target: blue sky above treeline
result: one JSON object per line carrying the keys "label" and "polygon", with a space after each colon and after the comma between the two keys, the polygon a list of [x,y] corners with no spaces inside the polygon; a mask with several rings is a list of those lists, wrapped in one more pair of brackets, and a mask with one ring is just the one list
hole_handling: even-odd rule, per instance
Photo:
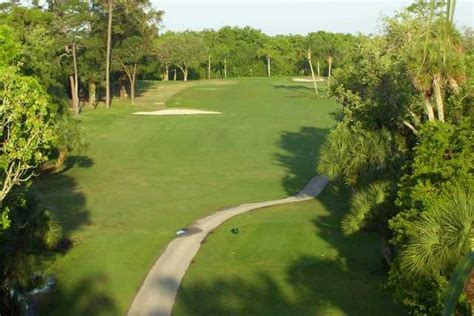
{"label": "blue sky above treeline", "polygon": [[[375,1],[343,0],[324,1],[320,0],[238,0],[152,0],[156,9],[165,10],[163,30],[183,31],[187,29],[198,30],[209,28],[217,29],[225,25],[238,26],[250,26],[261,30],[270,35],[279,34],[305,34],[309,32],[321,30],[348,33],[356,33],[360,32],[365,34],[376,33],[379,29],[382,17],[389,15],[413,2],[409,0],[379,0]],[[463,26],[474,27],[474,0],[458,1],[455,18],[457,26]]]}

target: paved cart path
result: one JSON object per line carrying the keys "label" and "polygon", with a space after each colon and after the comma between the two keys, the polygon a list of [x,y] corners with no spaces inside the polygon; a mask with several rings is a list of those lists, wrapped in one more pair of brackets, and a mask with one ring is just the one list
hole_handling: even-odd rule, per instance
{"label": "paved cart path", "polygon": [[171,314],[175,299],[177,294],[183,277],[193,259],[199,250],[201,243],[209,233],[225,221],[237,215],[256,209],[277,205],[298,202],[313,199],[323,190],[328,183],[328,179],[323,176],[315,176],[309,182],[299,193],[293,196],[276,200],[255,203],[243,204],[223,210],[198,220],[194,224],[189,227],[189,233],[181,237],[177,237],[170,242],[165,250],[152,267],[141,286],[128,312],[128,316],[167,316]]}

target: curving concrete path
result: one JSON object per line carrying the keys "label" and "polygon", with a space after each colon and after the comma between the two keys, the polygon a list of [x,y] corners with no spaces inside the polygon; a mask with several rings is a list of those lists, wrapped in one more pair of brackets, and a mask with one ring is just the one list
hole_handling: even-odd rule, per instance
{"label": "curving concrete path", "polygon": [[244,204],[222,210],[199,220],[189,227],[189,233],[182,237],[177,237],[170,242],[165,250],[155,263],[149,272],[136,295],[128,312],[128,316],[166,316],[171,315],[173,305],[183,277],[193,259],[199,250],[201,243],[209,233],[225,221],[237,215],[256,209],[277,205],[309,200],[315,198],[325,187],[328,183],[328,179],[323,176],[314,176],[309,182],[299,193],[294,196],[281,199],[263,202]]}

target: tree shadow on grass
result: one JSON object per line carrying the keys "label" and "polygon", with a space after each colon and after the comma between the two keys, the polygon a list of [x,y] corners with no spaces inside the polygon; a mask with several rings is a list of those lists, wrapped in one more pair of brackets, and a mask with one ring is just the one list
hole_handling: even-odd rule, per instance
{"label": "tree shadow on grass", "polygon": [[282,166],[286,169],[286,173],[281,181],[286,191],[290,195],[297,194],[304,186],[315,174],[315,168],[319,154],[320,148],[326,138],[329,130],[312,127],[303,127],[297,132],[283,132],[277,145],[286,152],[275,154],[275,158],[278,164]]}
{"label": "tree shadow on grass", "polygon": [[118,315],[118,309],[114,301],[107,293],[108,279],[101,274],[94,274],[83,280],[71,288],[66,288],[63,286],[59,285],[47,296],[38,297],[36,303],[41,307],[40,310],[47,316],[52,309],[57,311],[59,305],[59,309],[63,311],[63,315]]}
{"label": "tree shadow on grass", "polygon": [[288,301],[282,292],[279,284],[267,273],[258,273],[253,282],[249,282],[240,277],[224,278],[209,282],[201,282],[185,287],[181,287],[174,307],[179,306],[179,309],[174,311],[179,315],[271,315],[282,314],[283,311],[289,311],[293,309],[295,304]]}
{"label": "tree shadow on grass", "polygon": [[138,82],[137,80],[136,91],[136,97],[140,97],[142,96],[152,88],[156,86],[158,82],[159,81],[147,80],[139,80]]}
{"label": "tree shadow on grass", "polygon": [[276,89],[280,89],[295,90],[308,90],[312,91],[314,90],[310,87],[304,85],[286,84],[276,84],[272,86]]}
{"label": "tree shadow on grass", "polygon": [[63,173],[69,170],[74,167],[84,168],[88,168],[93,166],[94,163],[92,159],[86,156],[82,156],[76,155],[74,156],[69,156],[64,163],[63,168],[57,173]]}
{"label": "tree shadow on grass", "polygon": [[315,97],[314,88],[303,85],[291,84],[275,84],[272,86],[276,89],[284,89],[292,93],[284,97],[288,98],[313,98]]}
{"label": "tree shadow on grass", "polygon": [[[92,166],[93,162],[90,158],[83,156],[72,156],[67,159],[65,169],[59,173],[52,173],[44,175],[38,180],[34,182],[31,188],[32,192],[36,197],[41,207],[49,209],[61,225],[65,237],[57,249],[58,255],[67,255],[70,248],[80,246],[80,240],[75,239],[74,232],[85,225],[91,225],[90,212],[86,206],[86,198],[75,178],[70,175],[69,169],[76,167],[87,168]],[[73,288],[67,288],[59,281],[51,293],[46,294],[37,301],[38,309],[45,315],[49,315],[52,307],[54,311],[62,310],[63,315],[71,315],[70,311],[80,315],[90,315],[89,310],[110,311],[114,315],[115,305],[99,288],[105,288],[106,281],[102,275],[92,275],[78,281]]]}
{"label": "tree shadow on grass", "polygon": [[[330,184],[318,198],[327,210],[308,220],[314,225],[314,233],[329,246],[328,254],[322,253],[328,248],[308,249],[308,254],[299,256],[285,268],[286,275],[283,279],[278,274],[272,275],[267,269],[257,267],[252,275],[243,278],[237,274],[215,278],[211,281],[203,279],[191,284],[184,283],[179,292],[174,312],[178,315],[338,315],[404,315],[403,310],[393,302],[390,294],[381,289],[386,272],[381,260],[378,237],[373,234],[361,233],[349,238],[343,235],[340,228],[340,221],[349,208],[350,200],[350,190],[343,186]],[[297,132],[283,132],[278,145],[285,151],[275,155],[276,161],[288,170],[281,182],[289,194],[295,194],[313,176],[320,148],[329,131],[312,127],[303,127]]]}
{"label": "tree shadow on grass", "polygon": [[[379,236],[372,232],[362,231],[350,236],[346,236],[342,233],[341,226],[341,220],[347,213],[350,208],[351,194],[351,189],[341,183],[331,183],[317,199],[322,203],[327,211],[326,215],[317,216],[311,220],[315,228],[315,234],[328,243],[338,252],[337,260],[339,265],[345,272],[345,278],[348,284],[345,284],[352,293],[359,291],[364,291],[374,296],[367,301],[373,301],[382,302],[382,304],[374,305],[369,305],[366,301],[361,304],[352,299],[350,306],[351,315],[355,310],[356,305],[361,312],[366,311],[366,315],[385,315],[384,311],[376,308],[380,308],[380,306],[388,308],[393,315],[406,315],[405,311],[398,305],[394,303],[393,299],[388,291],[382,290],[387,274],[387,269],[381,253],[381,241]],[[308,273],[302,273],[309,279],[314,278],[315,274],[308,271]]]}
{"label": "tree shadow on grass", "polygon": [[[86,197],[81,191],[76,179],[64,170],[60,173],[47,174],[33,184],[32,189],[38,199],[41,206],[50,209],[61,224],[64,233],[70,244],[67,248],[78,246],[80,241],[74,239],[74,231],[85,225],[91,225],[90,212],[86,207]],[[108,280],[102,274],[91,274],[69,287],[61,283],[57,284],[51,292],[37,299],[37,308],[43,315],[50,315],[52,311],[66,315],[96,315],[100,314],[113,315],[118,315],[117,308],[113,300],[108,296],[107,291]],[[90,158],[82,156],[71,156],[67,162],[67,169],[78,167],[85,168],[93,166],[93,162]],[[59,253],[67,256],[67,251]]]}
{"label": "tree shadow on grass", "polygon": [[265,267],[259,268],[250,276],[243,277],[239,276],[220,277],[211,281],[199,280],[192,284],[181,286],[174,311],[177,315],[343,315],[403,315],[402,311],[393,303],[388,293],[384,292],[381,285],[384,272],[383,267],[377,260],[377,248],[375,235],[361,234],[350,239],[343,236],[339,228],[339,221],[347,205],[345,190],[330,190],[323,193],[321,198],[328,211],[309,220],[315,225],[315,233],[323,240],[327,241],[338,252],[318,253],[313,249],[308,249],[308,254],[299,256],[284,269],[285,273],[283,279],[278,273],[274,276]]}
{"label": "tree shadow on grass", "polygon": [[90,224],[90,212],[86,207],[86,197],[79,189],[76,179],[68,175],[67,171],[75,166],[88,167],[92,166],[93,162],[90,158],[79,156],[71,157],[67,160],[65,169],[58,173],[43,175],[39,181],[35,181],[32,186],[32,190],[39,202],[41,207],[51,210],[61,225],[66,236],[69,236],[73,231],[77,230],[81,226]]}

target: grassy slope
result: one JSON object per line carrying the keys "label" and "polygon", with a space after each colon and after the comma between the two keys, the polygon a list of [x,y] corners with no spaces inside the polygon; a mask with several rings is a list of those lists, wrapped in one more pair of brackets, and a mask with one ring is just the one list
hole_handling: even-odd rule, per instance
{"label": "grassy slope", "polygon": [[[340,218],[347,207],[344,192],[337,192],[335,187],[328,187],[318,200],[270,208],[245,214],[228,221],[208,237],[184,278],[174,309],[174,315],[400,315],[404,314],[390,301],[390,295],[381,290],[380,285],[383,279],[383,270],[379,259],[378,242],[376,236],[362,233],[353,238],[344,238],[339,229]],[[236,236],[229,231],[234,227],[238,227],[240,232]]]}
{"label": "grassy slope", "polygon": [[[65,255],[57,259],[52,269],[58,276],[58,289],[42,305],[48,315],[73,315],[124,314],[135,292],[148,269],[178,228],[190,223],[206,214],[231,205],[280,197],[296,192],[312,176],[319,146],[334,122],[330,113],[337,108],[335,102],[327,100],[315,100],[308,89],[279,78],[273,79],[241,79],[239,84],[231,86],[217,86],[217,90],[205,90],[201,84],[182,91],[168,102],[168,106],[196,108],[223,111],[222,116],[146,117],[129,115],[135,110],[116,105],[112,110],[99,109],[83,113],[82,120],[90,141],[90,149],[85,157],[74,160],[76,166],[59,175],[52,175],[37,183],[37,188],[45,204],[54,209],[74,242],[74,247]],[[160,106],[141,105],[150,109]],[[150,102],[154,99],[148,94]]]}

